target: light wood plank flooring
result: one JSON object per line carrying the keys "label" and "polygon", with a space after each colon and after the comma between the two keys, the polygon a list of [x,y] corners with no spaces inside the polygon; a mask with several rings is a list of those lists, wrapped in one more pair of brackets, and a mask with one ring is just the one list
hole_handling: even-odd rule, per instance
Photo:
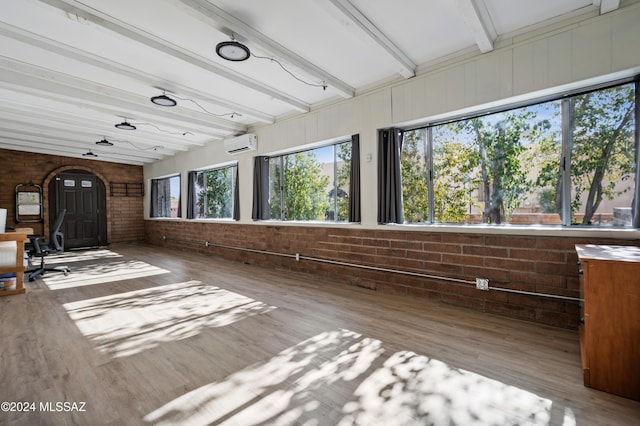
{"label": "light wood plank flooring", "polygon": [[56,425],[216,424],[233,425],[510,425],[631,425],[640,423],[640,403],[583,387],[577,333],[407,298],[398,298],[286,271],[269,270],[190,253],[137,244],[117,244],[106,249],[68,253],[46,259],[71,266],[71,276],[51,273],[27,286],[27,294],[0,298],[0,401],[35,403],[28,412],[0,412],[0,424],[23,425],[51,424]]}

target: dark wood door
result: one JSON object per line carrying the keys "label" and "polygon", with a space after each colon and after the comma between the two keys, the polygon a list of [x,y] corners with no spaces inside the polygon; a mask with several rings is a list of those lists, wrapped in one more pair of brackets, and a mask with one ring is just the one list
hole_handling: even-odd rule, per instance
{"label": "dark wood door", "polygon": [[57,187],[57,210],[67,209],[67,212],[62,227],[65,243],[65,249],[69,249],[85,247],[94,247],[100,245],[99,220],[98,184],[96,175],[85,174],[63,173],[56,177]]}

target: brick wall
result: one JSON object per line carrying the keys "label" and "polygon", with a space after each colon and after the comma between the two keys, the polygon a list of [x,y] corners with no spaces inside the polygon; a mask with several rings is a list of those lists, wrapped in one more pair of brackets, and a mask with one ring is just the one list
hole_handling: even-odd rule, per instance
{"label": "brick wall", "polygon": [[[579,238],[538,237],[383,230],[363,230],[344,228],[251,225],[147,220],[145,224],[146,242],[191,251],[271,268],[304,272],[380,292],[427,299],[524,320],[566,328],[577,328],[579,312],[577,302],[496,291],[478,291],[473,284],[454,283],[436,279],[365,269],[307,260],[303,257],[310,257],[473,281],[476,277],[489,278],[490,286],[526,291],[573,297],[579,297],[579,281],[574,244],[600,243],[615,244],[616,241]],[[217,245],[246,248],[292,255],[301,253],[303,260],[296,262],[295,257],[277,256],[205,245],[205,240]],[[631,244],[627,240],[617,244]]]}
{"label": "brick wall", "polygon": [[0,207],[7,209],[7,226],[15,226],[15,187],[19,184],[25,184],[31,181],[43,187],[44,223],[25,223],[20,225],[34,228],[34,232],[48,235],[48,215],[49,203],[48,184],[56,174],[66,170],[76,169],[88,171],[96,175],[104,183],[107,195],[107,239],[108,243],[127,241],[138,241],[144,239],[143,197],[109,196],[109,182],[143,182],[143,170],[141,166],[136,166],[91,160],[0,149]]}

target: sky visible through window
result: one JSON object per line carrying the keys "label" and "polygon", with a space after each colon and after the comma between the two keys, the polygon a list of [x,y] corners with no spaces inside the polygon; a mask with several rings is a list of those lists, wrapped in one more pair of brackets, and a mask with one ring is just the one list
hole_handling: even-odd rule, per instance
{"label": "sky visible through window", "polygon": [[170,184],[171,198],[179,198],[180,192],[180,180],[179,176],[175,176],[170,178]]}

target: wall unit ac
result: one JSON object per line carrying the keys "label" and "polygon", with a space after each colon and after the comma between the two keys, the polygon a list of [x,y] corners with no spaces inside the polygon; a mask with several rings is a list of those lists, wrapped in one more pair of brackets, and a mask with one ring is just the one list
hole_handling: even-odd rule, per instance
{"label": "wall unit ac", "polygon": [[252,151],[257,149],[257,135],[250,133],[231,138],[224,141],[224,147],[227,154],[232,155],[239,154],[246,151]]}

